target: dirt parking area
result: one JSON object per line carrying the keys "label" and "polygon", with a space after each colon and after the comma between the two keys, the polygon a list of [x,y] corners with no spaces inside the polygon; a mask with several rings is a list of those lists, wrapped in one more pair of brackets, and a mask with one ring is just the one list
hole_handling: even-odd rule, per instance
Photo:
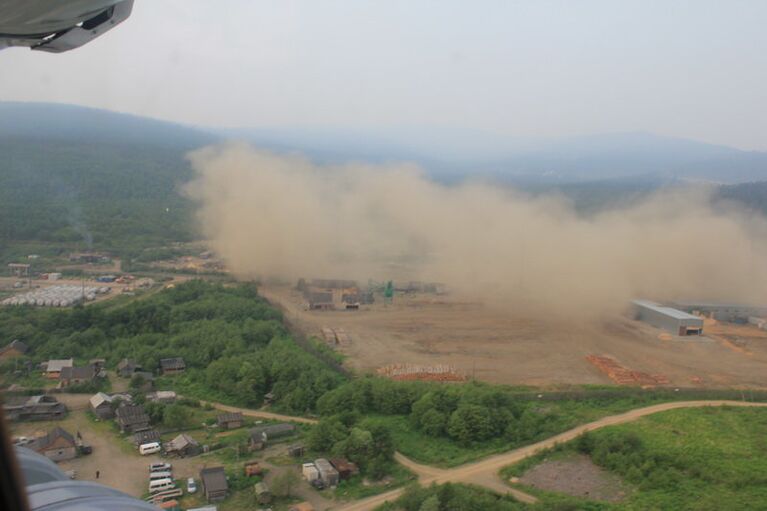
{"label": "dirt parking area", "polygon": [[286,318],[293,326],[306,334],[322,338],[322,327],[345,331],[349,340],[335,348],[349,357],[345,363],[355,370],[374,372],[379,367],[391,364],[449,365],[468,376],[493,383],[547,386],[563,384],[610,384],[612,380],[585,359],[590,354],[609,356],[631,370],[663,375],[672,386],[739,386],[759,388],[767,387],[767,340],[756,337],[748,341],[748,354],[714,338],[661,336],[662,331],[620,315],[599,323],[549,320],[543,321],[515,317],[508,312],[481,304],[463,301],[452,295],[417,294],[395,297],[393,304],[376,303],[356,311],[307,311],[301,294],[288,286],[266,285],[259,290],[270,302],[283,309]]}
{"label": "dirt parking area", "polygon": [[581,455],[574,455],[563,459],[544,461],[527,471],[519,480],[521,484],[544,490],[564,493],[568,495],[602,501],[617,502],[621,501],[632,491],[631,487],[622,481],[620,477],[605,471],[593,463],[589,457]]}

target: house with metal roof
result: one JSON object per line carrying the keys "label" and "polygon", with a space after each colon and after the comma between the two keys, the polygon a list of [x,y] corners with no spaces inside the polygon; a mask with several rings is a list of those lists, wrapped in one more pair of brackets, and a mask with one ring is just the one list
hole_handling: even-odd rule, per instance
{"label": "house with metal roof", "polygon": [[703,319],[699,317],[670,307],[666,307],[652,301],[636,299],[632,301],[635,319],[645,322],[653,326],[667,331],[675,335],[685,336],[688,335],[701,335],[703,330]]}
{"label": "house with metal roof", "polygon": [[72,367],[62,367],[62,368],[59,374],[59,387],[66,387],[66,386],[83,384],[92,382],[98,376],[98,371],[94,365],[87,365],[86,366]]}
{"label": "house with metal roof", "polygon": [[120,377],[129,378],[133,376],[135,372],[143,370],[134,360],[128,358],[124,358],[118,363],[117,368],[117,373]]}

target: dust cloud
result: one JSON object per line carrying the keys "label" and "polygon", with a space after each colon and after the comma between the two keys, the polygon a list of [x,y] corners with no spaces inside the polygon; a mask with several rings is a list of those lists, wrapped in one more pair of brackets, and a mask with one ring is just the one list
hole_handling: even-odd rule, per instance
{"label": "dust cloud", "polygon": [[333,278],[415,280],[445,283],[452,292],[501,306],[513,314],[595,318],[623,311],[631,297],[763,302],[767,284],[767,227],[764,219],[712,208],[704,190],[661,192],[640,203],[585,218],[576,214],[566,200],[555,196],[530,197],[513,190],[478,183],[447,187],[430,181],[416,167],[405,165],[381,166],[358,164],[319,167],[303,157],[278,155],[239,144],[206,147],[188,155],[197,176],[184,190],[199,203],[200,231],[238,277]]}

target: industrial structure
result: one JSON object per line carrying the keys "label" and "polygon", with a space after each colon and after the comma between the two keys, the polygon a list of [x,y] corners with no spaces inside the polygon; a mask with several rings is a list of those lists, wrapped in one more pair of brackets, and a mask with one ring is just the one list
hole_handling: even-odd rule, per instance
{"label": "industrial structure", "polygon": [[35,290],[5,299],[0,303],[4,305],[26,305],[56,307],[65,307],[75,305],[82,302],[95,300],[97,295],[111,292],[110,287],[97,287],[70,285],[56,285]]}
{"label": "industrial structure", "polygon": [[703,319],[688,313],[670,307],[666,307],[648,300],[633,300],[632,303],[634,310],[635,319],[645,322],[653,326],[681,336],[702,334],[703,328]]}
{"label": "industrial structure", "polygon": [[705,302],[703,301],[675,301],[670,304],[671,306],[690,313],[694,312],[721,321],[740,323],[749,323],[749,317],[763,318],[767,316],[767,305],[754,305],[735,303]]}

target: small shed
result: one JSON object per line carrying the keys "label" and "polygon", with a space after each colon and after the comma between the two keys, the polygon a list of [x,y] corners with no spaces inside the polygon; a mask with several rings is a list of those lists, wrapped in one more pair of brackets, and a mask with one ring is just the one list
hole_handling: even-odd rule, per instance
{"label": "small shed", "polygon": [[288,455],[296,458],[300,457],[304,455],[305,449],[303,445],[297,444],[293,444],[288,447]]}
{"label": "small shed", "polygon": [[60,427],[56,427],[45,435],[36,439],[31,443],[27,445],[28,448],[41,454],[54,461],[62,461],[74,459],[77,455],[77,445],[73,436]]}
{"label": "small shed", "polygon": [[217,415],[217,423],[220,428],[225,429],[235,429],[243,426],[244,422],[244,418],[242,412],[228,412]]}
{"label": "small shed", "polygon": [[255,484],[254,489],[258,503],[261,504],[269,504],[272,499],[272,495],[268,486],[264,481]]}
{"label": "small shed", "polygon": [[345,480],[358,474],[359,470],[356,464],[352,462],[345,458],[331,458],[329,461],[337,471],[341,480]]}
{"label": "small shed", "polygon": [[90,408],[97,417],[103,420],[114,418],[114,411],[112,408],[112,397],[102,392],[98,392],[90,398],[89,402],[90,404]]}
{"label": "small shed", "polygon": [[184,372],[186,367],[185,364],[184,359],[180,357],[175,357],[173,358],[166,358],[160,360],[160,370],[161,374],[165,375],[169,375],[178,374]]}
{"label": "small shed", "polygon": [[249,477],[256,475],[260,475],[263,473],[263,469],[258,461],[249,461],[244,464],[245,475]]}
{"label": "small shed", "polygon": [[202,450],[200,444],[192,437],[186,434],[182,433],[166,444],[165,449],[168,454],[176,455],[182,457],[198,455]]}
{"label": "small shed", "polygon": [[303,463],[302,466],[302,475],[305,480],[310,483],[318,479],[319,479],[319,473],[314,463]]}
{"label": "small shed", "polygon": [[209,502],[215,502],[223,500],[228,496],[228,484],[223,466],[216,467],[204,468],[200,471],[200,476],[203,492]]}
{"label": "small shed", "polygon": [[317,468],[319,475],[319,477],[325,485],[329,487],[336,486],[339,480],[339,473],[331,464],[327,459],[319,458],[314,463]]}

